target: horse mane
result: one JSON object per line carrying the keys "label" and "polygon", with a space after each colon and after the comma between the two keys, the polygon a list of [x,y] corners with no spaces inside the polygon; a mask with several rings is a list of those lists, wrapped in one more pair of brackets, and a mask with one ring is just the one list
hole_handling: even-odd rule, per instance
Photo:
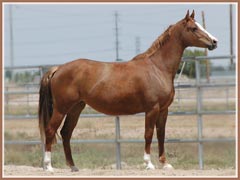
{"label": "horse mane", "polygon": [[145,52],[138,55],[133,58],[132,60],[136,60],[147,56],[149,57],[151,56],[158,50],[162,47],[169,41],[170,37],[170,30],[172,26],[171,24],[167,29],[168,30],[163,31],[165,32],[163,33],[152,43],[151,47],[146,50]]}

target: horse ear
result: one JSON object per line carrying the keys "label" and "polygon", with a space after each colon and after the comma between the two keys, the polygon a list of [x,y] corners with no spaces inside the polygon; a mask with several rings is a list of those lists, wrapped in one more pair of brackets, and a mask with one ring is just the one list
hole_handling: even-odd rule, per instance
{"label": "horse ear", "polygon": [[189,16],[193,19],[194,19],[195,13],[193,9],[191,16]]}
{"label": "horse ear", "polygon": [[189,20],[189,11],[188,9],[186,16],[185,15],[185,20]]}

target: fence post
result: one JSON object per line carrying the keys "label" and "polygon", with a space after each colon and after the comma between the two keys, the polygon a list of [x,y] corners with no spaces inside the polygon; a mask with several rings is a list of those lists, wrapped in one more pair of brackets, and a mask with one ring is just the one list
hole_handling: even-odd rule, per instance
{"label": "fence post", "polygon": [[196,60],[195,63],[196,82],[196,87],[197,87],[196,91],[197,109],[197,115],[198,133],[198,153],[199,163],[199,167],[202,171],[203,167],[203,163],[204,165],[203,158],[203,142],[201,141],[202,137],[202,112],[201,114],[202,108],[202,90],[200,84],[201,84],[200,79],[201,79],[200,74],[200,64],[198,60]]}
{"label": "fence post", "polygon": [[[4,95],[5,99],[4,97],[5,103],[5,115],[7,111],[7,114],[9,114],[9,107],[8,109],[9,103],[9,99],[8,94],[4,93]],[[5,92],[8,92],[9,91],[9,87],[7,86],[5,86]]]}
{"label": "fence post", "polygon": [[115,132],[116,130],[115,135],[116,151],[116,167],[117,169],[121,169],[121,155],[120,146],[120,142],[118,141],[120,138],[120,120],[119,116],[116,116],[115,121]]}
{"label": "fence post", "polygon": [[40,75],[40,79],[42,79],[43,75],[43,66],[40,66],[39,69]]}
{"label": "fence post", "polygon": [[[181,108],[180,102],[181,104],[180,92],[180,88],[178,88],[178,97],[177,95],[178,103],[178,108],[177,106],[178,110],[176,111],[180,112],[180,106]],[[179,80],[177,83],[177,86],[181,85],[180,84]]]}
{"label": "fence post", "polygon": [[[27,95],[27,115],[30,115],[30,111],[29,98],[29,92]],[[27,83],[26,86],[27,91],[29,91],[29,85]]]}

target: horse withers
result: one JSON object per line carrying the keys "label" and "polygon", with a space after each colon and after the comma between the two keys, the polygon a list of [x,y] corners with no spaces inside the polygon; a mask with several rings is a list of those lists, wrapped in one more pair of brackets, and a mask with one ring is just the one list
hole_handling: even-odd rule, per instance
{"label": "horse withers", "polygon": [[80,115],[86,104],[98,111],[110,115],[127,115],[145,112],[145,145],[144,160],[146,165],[146,169],[153,169],[155,168],[150,159],[150,148],[155,126],[156,128],[159,152],[159,160],[164,169],[173,167],[167,163],[164,151],[165,127],[168,114],[168,108],[172,102],[174,97],[174,78],[178,69],[184,49],[191,46],[206,48],[213,51],[217,46],[217,39],[203,29],[201,25],[194,20],[194,10],[190,16],[188,11],[185,17],[174,25],[169,26],[169,28],[153,42],[152,46],[143,53],[138,55],[128,62],[115,62],[113,63],[101,62],[85,59],[79,59],[51,69],[42,77],[40,88],[39,111],[39,124],[42,141],[45,149],[44,162],[44,169],[48,171],[53,171],[51,163],[51,147],[56,138],[55,137],[57,130],[65,117],[65,122],[60,132],[62,139],[66,160],[72,171],[79,171],[75,165],[72,156],[70,142],[71,137]]}

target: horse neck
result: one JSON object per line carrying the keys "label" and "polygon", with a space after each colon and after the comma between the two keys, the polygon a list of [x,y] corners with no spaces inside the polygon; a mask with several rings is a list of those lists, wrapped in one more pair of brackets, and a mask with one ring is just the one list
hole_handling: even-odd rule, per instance
{"label": "horse neck", "polygon": [[152,54],[150,57],[151,61],[160,69],[163,71],[167,71],[171,76],[173,80],[175,76],[179,66],[183,52],[186,47],[183,44],[179,38],[180,37],[176,34],[171,34],[171,36],[168,41],[167,43],[166,43]]}

